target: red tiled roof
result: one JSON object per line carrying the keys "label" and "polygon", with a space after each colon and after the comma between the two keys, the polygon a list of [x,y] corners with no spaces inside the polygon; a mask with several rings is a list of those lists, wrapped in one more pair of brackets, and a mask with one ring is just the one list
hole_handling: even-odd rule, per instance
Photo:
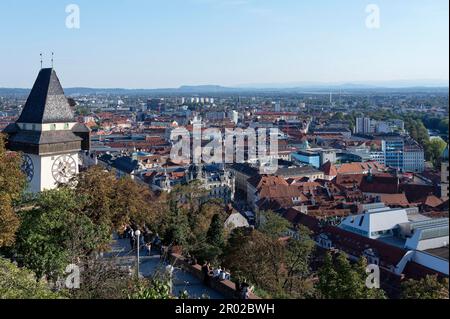
{"label": "red tiled roof", "polygon": [[364,175],[360,174],[351,174],[347,175],[343,174],[338,174],[335,180],[336,185],[339,185],[344,187],[348,187],[359,186],[361,183],[364,177]]}
{"label": "red tiled roof", "polygon": [[288,184],[284,178],[278,176],[268,175],[257,175],[248,179],[248,183],[250,183],[254,188],[258,189],[264,186],[288,186]]}
{"label": "red tiled roof", "polygon": [[381,202],[382,202],[389,206],[397,206],[408,207],[410,204],[406,197],[407,196],[403,193],[399,194],[380,194],[380,198]]}
{"label": "red tiled roof", "polygon": [[332,176],[336,176],[337,174],[337,170],[335,166],[329,161],[328,160],[325,164],[324,163],[320,169],[320,170],[324,172],[325,175]]}
{"label": "red tiled roof", "polygon": [[359,174],[366,173],[370,170],[374,171],[372,172],[380,171],[384,170],[384,166],[381,164],[377,162],[373,161],[370,162],[358,163],[347,163],[343,164],[338,167],[337,168],[337,174]]}
{"label": "red tiled roof", "polygon": [[413,203],[417,202],[421,202],[421,201],[424,197],[425,196],[433,194],[437,191],[436,187],[431,185],[406,184],[401,184],[400,186],[400,190],[405,193],[407,198],[409,202]]}
{"label": "red tiled roof", "polygon": [[440,206],[443,202],[441,199],[434,195],[430,195],[425,198],[424,199],[423,204],[426,206],[434,208]]}
{"label": "red tiled roof", "polygon": [[384,175],[374,175],[370,177],[366,176],[363,178],[359,187],[363,193],[368,193],[392,194],[399,193],[399,178],[389,175],[388,176]]}

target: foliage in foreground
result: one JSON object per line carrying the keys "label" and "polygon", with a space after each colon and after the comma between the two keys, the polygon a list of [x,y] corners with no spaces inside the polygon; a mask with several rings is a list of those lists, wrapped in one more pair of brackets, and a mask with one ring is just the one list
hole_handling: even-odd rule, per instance
{"label": "foliage in foreground", "polygon": [[327,299],[386,299],[385,292],[381,289],[370,289],[366,287],[366,280],[367,276],[366,271],[367,263],[365,258],[361,258],[358,262],[352,265],[344,254],[340,253],[334,260],[332,256],[328,251],[325,256],[323,265],[318,274],[319,280],[316,286],[322,298]]}
{"label": "foliage in foreground", "polygon": [[448,278],[439,282],[437,276],[427,276],[419,280],[410,279],[402,283],[402,299],[449,299],[449,283]]}
{"label": "foliage in foreground", "polygon": [[10,261],[0,257],[0,299],[57,299],[61,298],[61,295],[52,291],[44,281],[37,281],[34,273],[27,269],[18,267]]}
{"label": "foliage in foreground", "polygon": [[21,162],[20,156],[15,153],[6,152],[4,135],[0,134],[0,247],[8,247],[14,244],[15,239],[15,235],[20,223],[19,218],[14,210],[14,205],[20,198],[25,186],[25,177],[20,168]]}

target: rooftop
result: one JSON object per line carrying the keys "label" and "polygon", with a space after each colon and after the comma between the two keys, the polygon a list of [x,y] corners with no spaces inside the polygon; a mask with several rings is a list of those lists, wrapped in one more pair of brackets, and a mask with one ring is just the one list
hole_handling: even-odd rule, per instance
{"label": "rooftop", "polygon": [[51,67],[40,71],[20,116],[17,122],[20,123],[33,123],[37,124],[54,123],[75,122],[74,115],[70,106],[64,94],[64,92],[56,73]]}
{"label": "rooftop", "polygon": [[444,259],[449,260],[449,247],[440,247],[442,248],[431,249],[424,251],[430,254]]}

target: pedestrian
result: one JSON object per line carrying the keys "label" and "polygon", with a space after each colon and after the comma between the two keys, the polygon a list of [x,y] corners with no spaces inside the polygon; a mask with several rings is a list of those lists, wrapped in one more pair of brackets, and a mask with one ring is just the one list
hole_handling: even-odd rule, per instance
{"label": "pedestrian", "polygon": [[209,264],[206,260],[202,267],[203,279],[205,285],[209,285],[210,281],[210,269]]}
{"label": "pedestrian", "polygon": [[249,291],[250,293],[249,285],[245,282],[244,281],[241,285],[240,295],[240,299],[249,299]]}
{"label": "pedestrian", "polygon": [[146,247],[148,254],[148,256],[151,256],[151,251],[152,247],[151,249],[152,245],[151,242],[147,242],[149,243],[146,243]]}
{"label": "pedestrian", "polygon": [[136,246],[136,239],[134,233],[134,232],[132,229],[129,234],[130,238],[129,236],[130,240],[131,250],[134,250]]}

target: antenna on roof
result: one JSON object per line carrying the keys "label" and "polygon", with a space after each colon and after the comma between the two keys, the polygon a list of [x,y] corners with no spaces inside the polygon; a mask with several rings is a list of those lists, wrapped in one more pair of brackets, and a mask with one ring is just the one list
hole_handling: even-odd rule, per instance
{"label": "antenna on roof", "polygon": [[53,70],[54,62],[54,52],[51,53],[52,56],[51,61],[51,66]]}
{"label": "antenna on roof", "polygon": [[40,64],[42,70],[43,64],[43,55],[44,54],[40,53]]}

